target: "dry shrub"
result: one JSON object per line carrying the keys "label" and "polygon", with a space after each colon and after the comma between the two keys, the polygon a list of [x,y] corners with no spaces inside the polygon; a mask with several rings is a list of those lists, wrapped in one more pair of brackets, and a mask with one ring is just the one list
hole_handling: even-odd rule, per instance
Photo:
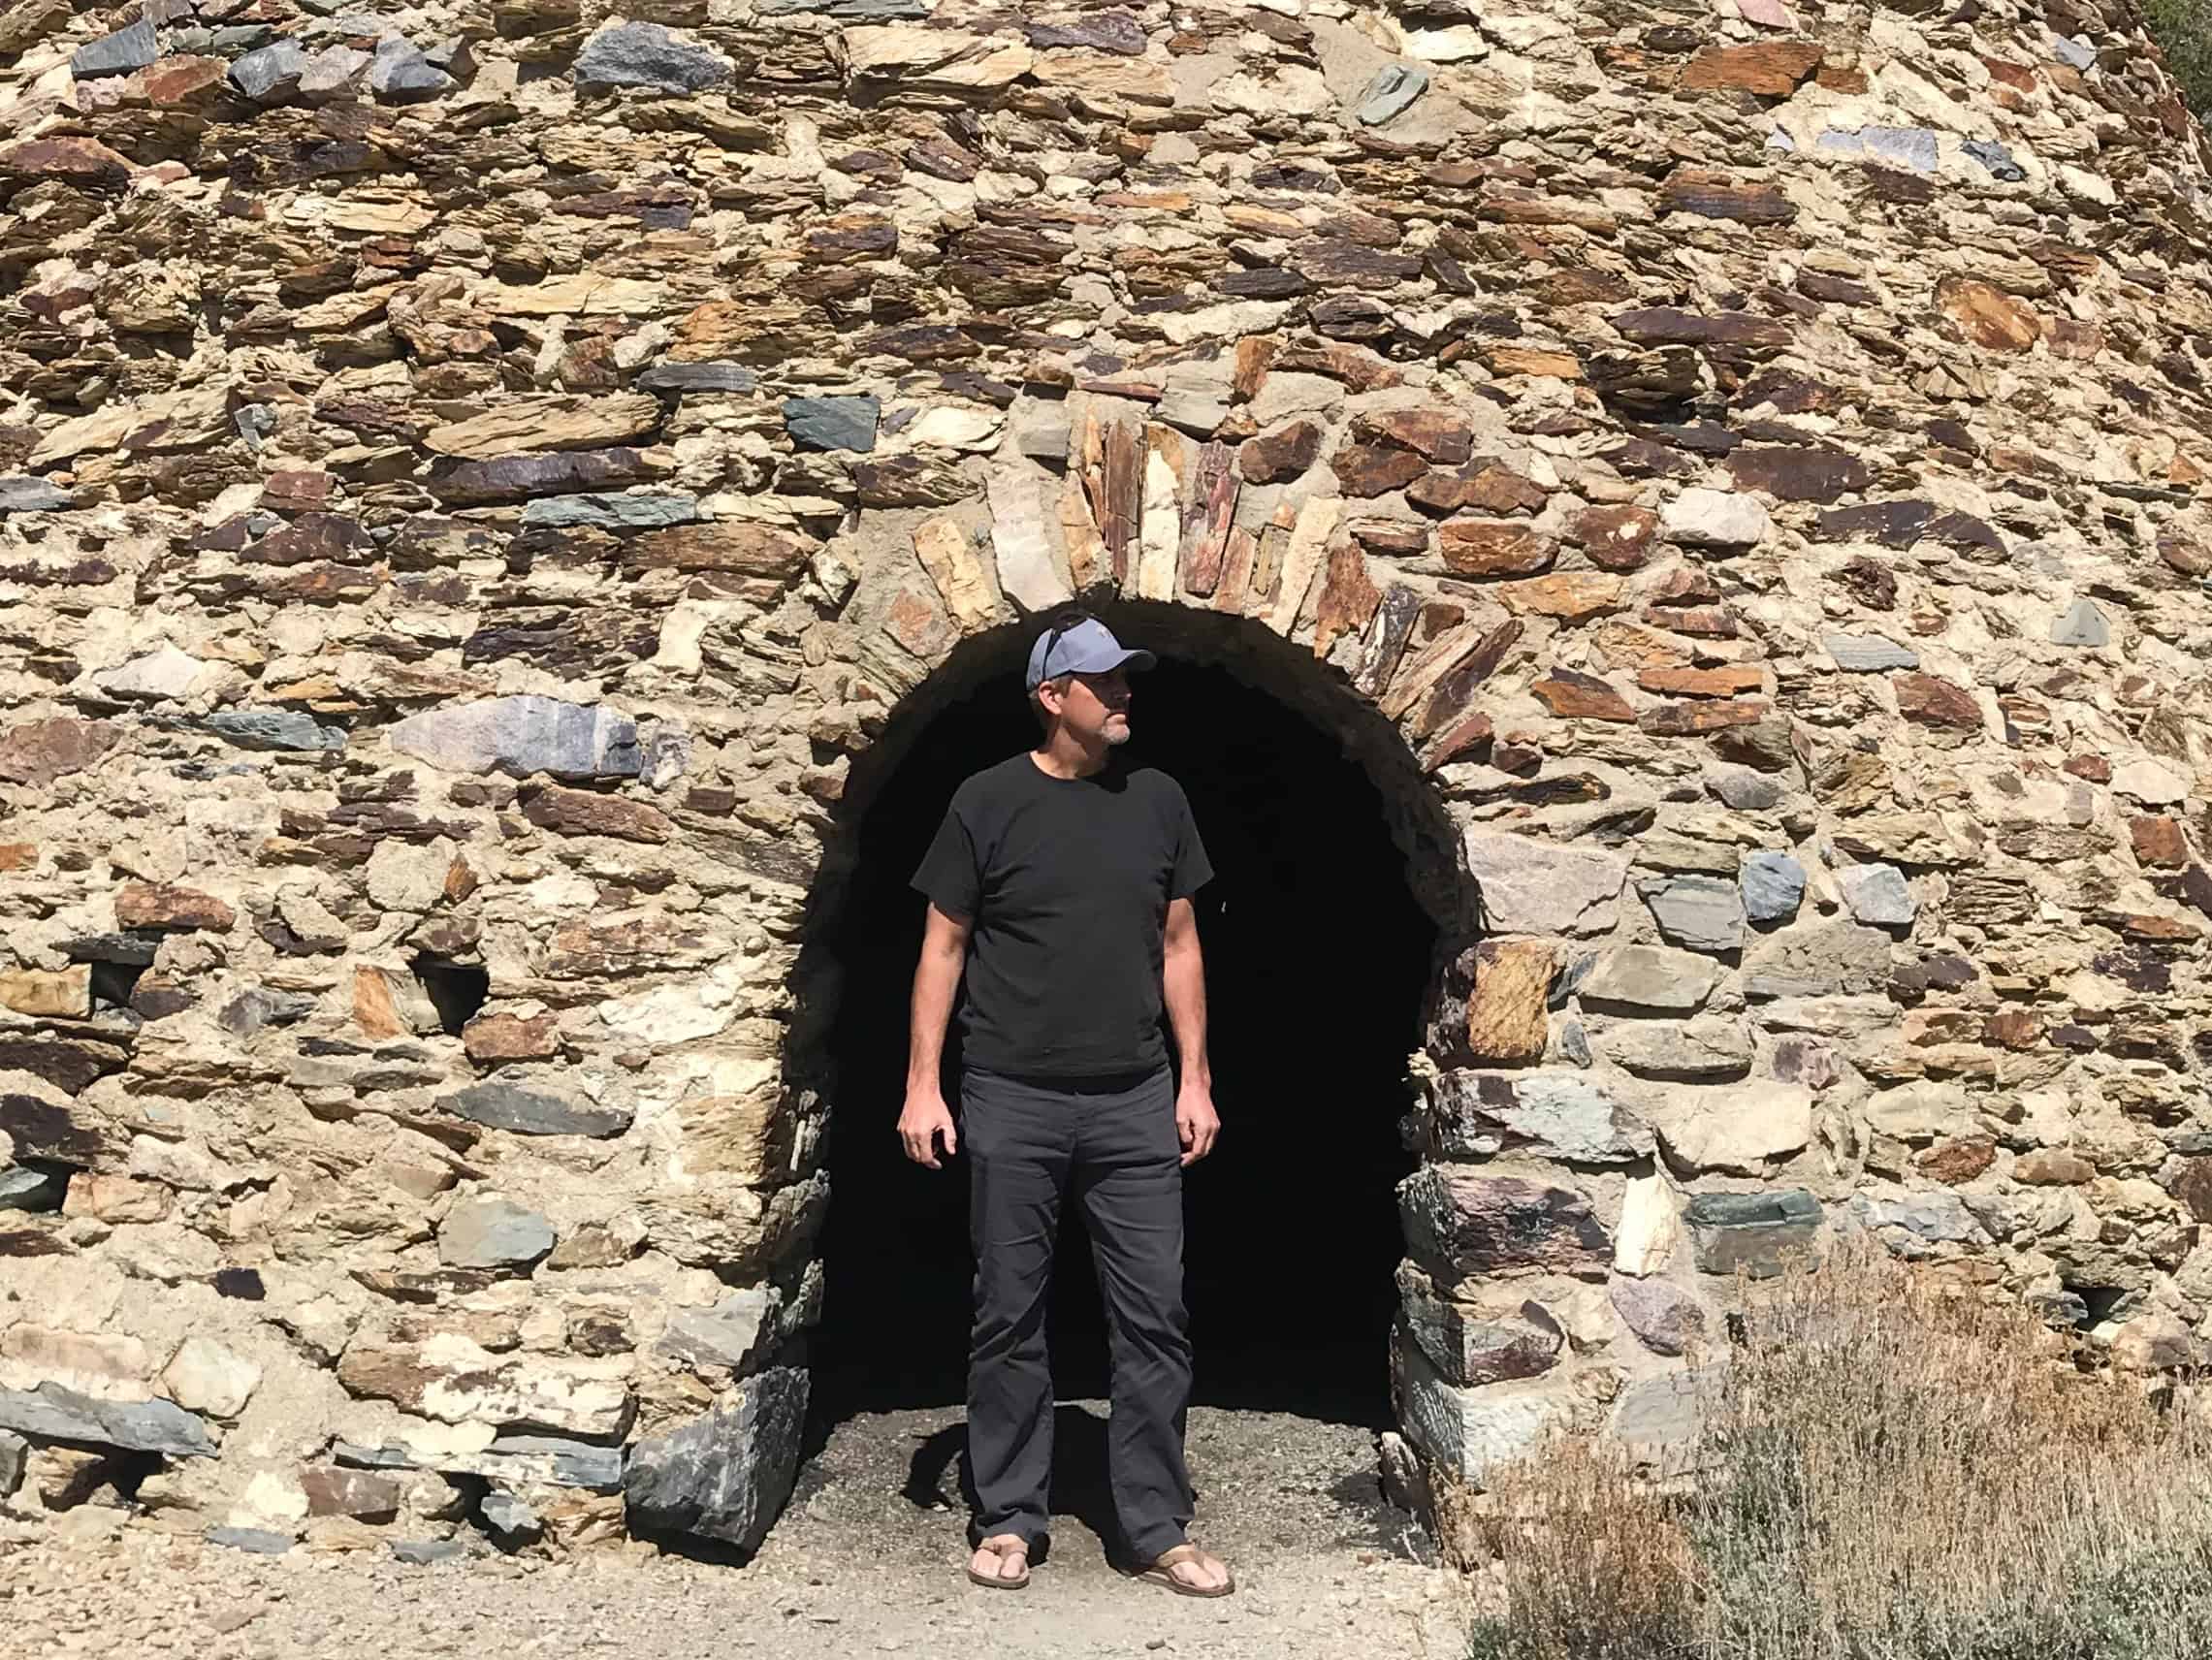
{"label": "dry shrub", "polygon": [[1493,1487],[1519,1517],[1491,1516],[1486,1544],[1499,1555],[1495,1605],[1475,1622],[1474,1654],[1488,1660],[2196,1660],[2212,1653],[2212,1444],[2194,1410],[2162,1411],[2136,1383],[2079,1371],[2030,1311],[1907,1269],[1870,1244],[1844,1241],[1822,1267],[1799,1269],[1748,1295],[1724,1376],[1709,1402],[1693,1488],[1672,1497],[1640,1486],[1618,1454],[1550,1449]]}

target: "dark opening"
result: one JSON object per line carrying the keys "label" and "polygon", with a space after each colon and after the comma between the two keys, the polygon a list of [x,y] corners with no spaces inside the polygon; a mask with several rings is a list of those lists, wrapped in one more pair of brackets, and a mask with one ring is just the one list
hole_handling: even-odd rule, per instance
{"label": "dark opening", "polygon": [[[1413,1165],[1396,1133],[1437,930],[1412,894],[1382,792],[1332,735],[1237,673],[1170,655],[1136,684],[1131,758],[1165,769],[1185,786],[1218,876],[1196,901],[1207,966],[1212,1055],[1224,1142],[1186,1183],[1187,1287],[1197,1355],[1196,1402],[1385,1425],[1389,1421],[1387,1345],[1401,1241],[1393,1189]],[[906,885],[960,780],[1031,745],[1036,731],[1015,673],[1028,634],[1002,641],[1002,659],[925,721],[872,790],[827,947],[838,961],[835,1023],[822,1037],[835,1069],[826,1151],[833,1195],[825,1229],[826,1315],[815,1348],[817,1411],[830,1423],[858,1412],[956,1403],[964,1399],[970,1272],[964,1168],[927,1172],[905,1161],[892,1129],[903,1097],[908,999],[924,906]],[[1099,1398],[1108,1389],[1103,1315],[1079,1221],[1064,1226],[1049,1325],[1061,1398]],[[1171,651],[1173,643],[1138,621],[1123,635]]]}
{"label": "dark opening", "polygon": [[409,966],[436,1011],[442,1033],[459,1037],[466,1023],[479,1011],[489,996],[489,975],[487,970],[428,956],[416,956]]}

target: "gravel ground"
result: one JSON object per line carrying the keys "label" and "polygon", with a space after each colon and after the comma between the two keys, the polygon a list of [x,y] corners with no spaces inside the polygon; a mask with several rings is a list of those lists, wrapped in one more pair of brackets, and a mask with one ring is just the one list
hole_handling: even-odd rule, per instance
{"label": "gravel ground", "polygon": [[963,1580],[965,1514],[956,1491],[957,1411],[865,1415],[841,1424],[807,1469],[790,1508],[756,1559],[742,1567],[631,1545],[588,1550],[563,1562],[486,1555],[430,1567],[404,1567],[378,1551],[256,1557],[84,1508],[0,1543],[0,1619],[15,1653],[45,1655],[190,1649],[198,1660],[264,1659],[334,1652],[402,1660],[413,1655],[621,1653],[628,1660],[713,1660],[753,1648],[800,1659],[873,1653],[1058,1660],[1153,1652],[1233,1660],[1372,1653],[1445,1657],[1464,1653],[1454,1580],[1430,1565],[1425,1539],[1379,1496],[1369,1431],[1281,1415],[1194,1409],[1188,1437],[1201,1516],[1193,1533],[1236,1570],[1239,1592],[1217,1603],[1179,1598],[1114,1573],[1097,1528],[1102,1407],[1061,1408],[1054,1546],[1023,1594],[983,1591]]}

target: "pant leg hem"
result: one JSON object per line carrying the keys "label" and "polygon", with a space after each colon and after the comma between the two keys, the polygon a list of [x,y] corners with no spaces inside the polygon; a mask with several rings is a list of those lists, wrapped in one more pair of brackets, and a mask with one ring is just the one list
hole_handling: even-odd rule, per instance
{"label": "pant leg hem", "polygon": [[1168,1527],[1162,1529],[1149,1531],[1140,1539],[1132,1537],[1129,1546],[1138,1567],[1148,1566],[1168,1551],[1187,1541],[1183,1528]]}

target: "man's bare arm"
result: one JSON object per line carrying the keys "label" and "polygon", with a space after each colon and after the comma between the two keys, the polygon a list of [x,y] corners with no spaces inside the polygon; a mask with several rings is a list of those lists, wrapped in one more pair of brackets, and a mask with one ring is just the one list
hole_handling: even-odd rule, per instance
{"label": "man's bare arm", "polygon": [[910,1029],[910,1059],[905,1101],[897,1129],[909,1158],[932,1169],[942,1167],[935,1142],[942,1135],[945,1157],[957,1152],[957,1131],[942,1094],[941,1069],[944,1041],[972,927],[968,920],[951,916],[931,904],[927,911],[924,936],[913,985]]}
{"label": "man's bare arm", "polygon": [[1183,1149],[1181,1163],[1187,1166],[1210,1152],[1219,1134],[1219,1121],[1212,1102],[1210,1066],[1206,1050],[1206,1014],[1202,956],[1193,906],[1187,898],[1170,901],[1166,921],[1163,996],[1182,1063],[1175,1118]]}

